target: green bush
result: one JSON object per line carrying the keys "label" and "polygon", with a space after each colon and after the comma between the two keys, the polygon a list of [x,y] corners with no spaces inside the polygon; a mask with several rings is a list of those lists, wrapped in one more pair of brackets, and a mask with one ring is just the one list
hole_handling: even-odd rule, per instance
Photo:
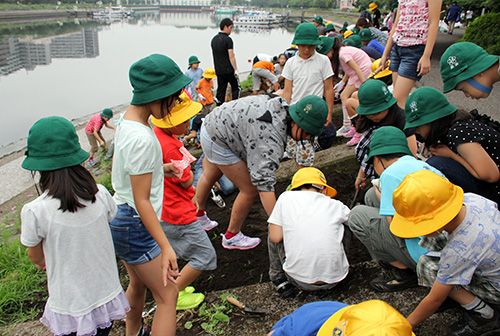
{"label": "green bush", "polygon": [[458,40],[461,42],[465,41],[474,43],[480,46],[490,54],[496,55],[500,55],[500,13],[490,13],[477,18],[468,26],[462,39]]}
{"label": "green bush", "polygon": [[245,80],[240,82],[240,85],[241,89],[247,89],[247,88],[251,89],[253,86],[253,84],[252,75],[249,75]]}

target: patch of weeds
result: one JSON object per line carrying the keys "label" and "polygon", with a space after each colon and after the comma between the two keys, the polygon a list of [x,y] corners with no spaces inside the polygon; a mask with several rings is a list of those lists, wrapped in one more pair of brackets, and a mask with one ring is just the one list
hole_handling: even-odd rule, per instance
{"label": "patch of weeds", "polygon": [[[11,208],[9,213],[3,217],[2,222],[0,225],[0,231],[4,232],[8,232],[12,236],[18,235],[21,231],[21,225],[20,212],[24,204],[25,203],[19,203]],[[27,197],[34,197],[31,194]]]}
{"label": "patch of weeds", "polygon": [[194,325],[195,322],[200,322],[200,325],[203,330],[210,335],[222,335],[226,334],[226,329],[228,324],[230,320],[228,314],[232,312],[234,306],[228,302],[227,303],[226,297],[231,294],[226,293],[219,296],[223,302],[220,304],[213,304],[207,305],[207,303],[203,303],[198,310],[198,314],[199,318],[197,318],[192,321],[187,321],[184,326],[185,329],[191,329]]}

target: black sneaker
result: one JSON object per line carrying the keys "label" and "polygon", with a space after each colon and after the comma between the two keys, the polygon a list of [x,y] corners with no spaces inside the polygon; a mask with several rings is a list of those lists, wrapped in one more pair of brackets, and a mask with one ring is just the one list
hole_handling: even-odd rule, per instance
{"label": "black sneaker", "polygon": [[289,282],[285,279],[282,279],[278,280],[272,281],[278,293],[282,298],[286,298],[295,296],[296,292],[296,287]]}
{"label": "black sneaker", "polygon": [[487,319],[483,318],[480,314],[473,312],[469,311],[465,311],[461,320],[452,325],[448,328],[447,333],[450,336],[496,336],[500,335],[500,312],[495,309],[494,315],[491,319]]}
{"label": "black sneaker", "polygon": [[388,272],[382,276],[375,279],[370,282],[371,287],[380,292],[392,292],[414,287],[418,287],[418,282],[416,273],[410,269],[401,269],[393,267],[388,270]]}

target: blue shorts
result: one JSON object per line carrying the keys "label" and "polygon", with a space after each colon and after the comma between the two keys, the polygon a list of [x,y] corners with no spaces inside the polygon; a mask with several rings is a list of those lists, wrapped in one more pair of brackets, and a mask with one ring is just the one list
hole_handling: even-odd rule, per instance
{"label": "blue shorts", "polygon": [[211,140],[204,126],[202,126],[201,131],[201,135],[200,140],[203,151],[209,162],[213,163],[217,165],[233,165],[243,160],[238,157],[228,148],[220,145]]}
{"label": "blue shorts", "polygon": [[117,216],[111,221],[110,226],[112,236],[116,255],[130,265],[136,265],[145,263],[157,257],[161,253],[161,249],[144,225],[140,217],[134,209],[127,204],[118,205]]}
{"label": "blue shorts", "polygon": [[397,44],[394,44],[391,53],[390,63],[389,70],[396,72],[400,76],[414,80],[419,81],[422,76],[418,76],[417,67],[418,67],[418,63],[423,54],[425,49],[425,45],[417,45],[405,47],[398,46]]}

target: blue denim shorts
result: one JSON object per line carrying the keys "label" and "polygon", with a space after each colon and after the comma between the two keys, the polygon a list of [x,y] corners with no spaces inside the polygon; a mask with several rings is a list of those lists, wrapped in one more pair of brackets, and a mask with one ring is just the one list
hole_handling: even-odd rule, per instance
{"label": "blue denim shorts", "polygon": [[405,47],[398,46],[397,44],[394,44],[391,53],[390,63],[389,70],[396,72],[400,76],[418,81],[420,80],[422,76],[418,76],[417,67],[418,67],[418,63],[423,54],[425,49],[425,45],[417,45]]}
{"label": "blue denim shorts", "polygon": [[161,249],[144,225],[140,217],[135,210],[127,204],[118,205],[117,216],[111,221],[110,226],[112,236],[116,255],[130,265],[136,265],[145,263],[155,258],[161,253]]}
{"label": "blue denim shorts", "polygon": [[234,154],[229,148],[221,146],[210,139],[209,135],[208,135],[204,126],[202,126],[200,140],[202,148],[209,162],[213,163],[217,165],[232,165],[237,163],[242,160]]}

